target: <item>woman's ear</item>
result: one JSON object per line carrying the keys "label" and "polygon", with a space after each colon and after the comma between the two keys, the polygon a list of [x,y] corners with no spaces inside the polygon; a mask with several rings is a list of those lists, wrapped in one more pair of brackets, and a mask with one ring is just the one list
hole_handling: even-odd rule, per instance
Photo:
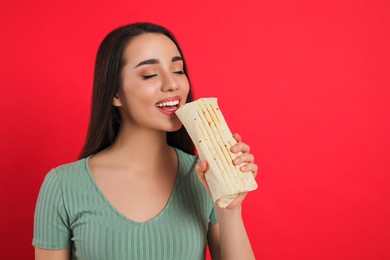
{"label": "woman's ear", "polygon": [[119,94],[116,94],[113,99],[112,104],[113,106],[117,107],[121,107],[122,105],[122,104],[118,95]]}

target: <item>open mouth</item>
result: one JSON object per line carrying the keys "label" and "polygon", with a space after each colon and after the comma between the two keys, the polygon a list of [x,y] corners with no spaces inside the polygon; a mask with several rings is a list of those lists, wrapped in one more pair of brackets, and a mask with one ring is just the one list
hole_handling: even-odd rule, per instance
{"label": "open mouth", "polygon": [[179,100],[172,100],[174,101],[170,101],[158,103],[155,105],[157,108],[167,111],[174,111],[178,109],[179,104]]}

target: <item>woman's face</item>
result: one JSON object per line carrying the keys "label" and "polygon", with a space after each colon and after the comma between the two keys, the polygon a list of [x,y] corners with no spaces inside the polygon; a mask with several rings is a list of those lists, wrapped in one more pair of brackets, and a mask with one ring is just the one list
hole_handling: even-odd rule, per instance
{"label": "woman's face", "polygon": [[124,50],[124,56],[125,64],[121,73],[122,87],[117,94],[112,103],[120,109],[123,123],[129,122],[132,126],[167,131],[177,131],[182,125],[175,113],[178,108],[185,103],[189,90],[189,83],[187,77],[183,71],[183,62],[180,54],[175,44],[166,36],[162,34],[152,33],[148,33],[133,38]]}

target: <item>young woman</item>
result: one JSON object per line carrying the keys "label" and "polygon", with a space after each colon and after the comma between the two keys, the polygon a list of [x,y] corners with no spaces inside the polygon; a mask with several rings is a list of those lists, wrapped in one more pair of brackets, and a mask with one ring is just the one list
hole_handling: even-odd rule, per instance
{"label": "young woman", "polygon": [[[139,259],[204,259],[207,244],[213,259],[255,259],[241,216],[241,204],[246,194],[242,194],[224,210],[212,202],[204,176],[207,166],[207,161],[200,162],[194,151],[194,147],[182,125],[174,113],[177,108],[192,100],[190,85],[183,53],[173,35],[163,27],[147,23],[138,23],[118,28],[106,36],[99,48],[96,61],[91,116],[86,142],[78,161],[55,168],[46,177],[40,192],[35,212],[34,233],[35,258],[39,260],[48,259],[90,259],[94,260]],[[257,173],[257,166],[247,144],[243,143],[239,135],[234,134],[237,144],[230,149],[235,152],[243,152],[235,164],[246,163],[247,170]]]}

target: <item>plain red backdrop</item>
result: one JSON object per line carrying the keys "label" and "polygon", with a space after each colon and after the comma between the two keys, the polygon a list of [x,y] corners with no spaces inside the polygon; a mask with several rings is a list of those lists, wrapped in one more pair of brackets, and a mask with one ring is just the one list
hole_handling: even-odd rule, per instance
{"label": "plain red backdrop", "polygon": [[184,49],[196,97],[216,96],[232,130],[240,133],[252,149],[261,168],[258,178],[259,189],[249,194],[245,202],[244,217],[257,259],[390,259],[390,176],[390,105],[390,2],[373,0],[314,1],[310,0],[238,1],[126,1],[122,0],[66,1],[2,1],[0,9],[1,35],[0,48],[1,92],[0,115],[1,178],[0,187],[1,259],[33,259],[32,237],[34,208],[38,192],[44,176],[52,167],[75,160],[83,143],[88,121],[94,61],[98,44],[108,32],[117,26],[136,21],[150,21],[169,27],[176,35]]}

